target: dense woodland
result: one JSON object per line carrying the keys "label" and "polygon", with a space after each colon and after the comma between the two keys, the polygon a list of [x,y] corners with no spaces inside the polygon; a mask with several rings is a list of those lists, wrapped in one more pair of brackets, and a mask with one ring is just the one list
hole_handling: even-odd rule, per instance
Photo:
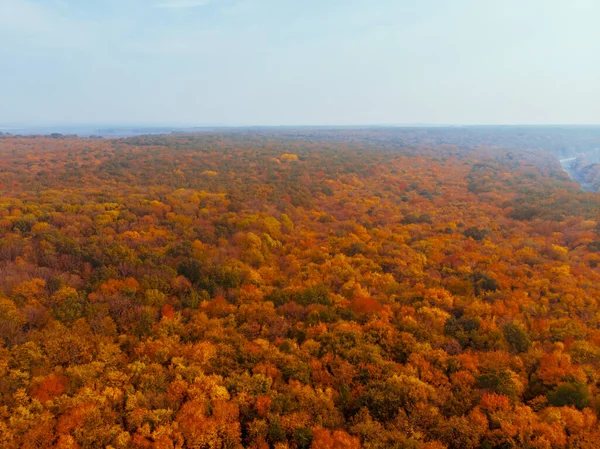
{"label": "dense woodland", "polygon": [[600,437],[600,195],[584,192],[563,171],[554,155],[524,148],[490,146],[475,139],[455,146],[419,133],[400,139],[387,130],[364,132],[218,132],[118,139],[1,136],[0,141],[0,444],[2,448],[276,449],[391,448],[420,449],[598,448]]}
{"label": "dense woodland", "polygon": [[578,155],[575,159],[569,163],[568,168],[574,178],[578,180],[585,189],[596,192],[600,191],[600,146],[598,150]]}

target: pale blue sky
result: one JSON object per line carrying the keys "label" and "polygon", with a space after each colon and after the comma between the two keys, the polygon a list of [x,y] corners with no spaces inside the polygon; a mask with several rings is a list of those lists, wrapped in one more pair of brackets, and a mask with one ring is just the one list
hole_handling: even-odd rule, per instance
{"label": "pale blue sky", "polygon": [[131,0],[0,0],[0,124],[105,123],[196,125],[211,124],[250,125],[427,124],[600,123],[600,0]]}

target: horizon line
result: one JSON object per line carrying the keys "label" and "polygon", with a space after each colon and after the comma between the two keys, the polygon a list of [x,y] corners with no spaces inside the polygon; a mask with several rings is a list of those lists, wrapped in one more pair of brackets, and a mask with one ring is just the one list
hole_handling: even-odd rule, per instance
{"label": "horizon line", "polygon": [[202,128],[353,128],[362,127],[366,128],[377,127],[471,127],[599,127],[600,123],[433,123],[425,122],[403,123],[369,123],[347,124],[222,124],[218,123],[212,124],[189,124],[157,123],[125,123],[79,122],[66,122],[64,123],[34,123],[28,124],[16,123],[6,124],[0,123],[0,131],[57,128],[112,128],[123,129],[132,127],[137,128],[195,129]]}

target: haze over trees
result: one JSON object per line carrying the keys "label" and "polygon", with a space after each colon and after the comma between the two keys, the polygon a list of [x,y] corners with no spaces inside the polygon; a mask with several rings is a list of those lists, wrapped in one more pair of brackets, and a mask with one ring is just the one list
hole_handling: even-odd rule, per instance
{"label": "haze over trees", "polygon": [[[551,139],[556,149],[537,144],[544,131],[520,136],[518,130],[327,130],[303,129],[213,132],[116,139],[0,136],[0,448],[31,448],[199,448],[401,448],[410,449],[517,448],[597,448],[600,440],[600,196],[584,191],[560,168],[561,144]],[[582,133],[576,145],[593,147],[594,136]]]}

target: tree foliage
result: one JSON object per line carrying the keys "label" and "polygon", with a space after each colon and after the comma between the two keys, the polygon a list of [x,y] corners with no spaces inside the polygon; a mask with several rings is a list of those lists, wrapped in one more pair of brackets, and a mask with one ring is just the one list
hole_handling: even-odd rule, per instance
{"label": "tree foliage", "polygon": [[[5,448],[312,448],[541,448],[597,447],[599,434],[600,324],[600,197],[576,189],[550,155],[513,145],[511,150],[488,146],[477,131],[458,146],[447,143],[454,131],[337,131],[286,130],[261,132],[237,131],[114,139],[0,136],[0,447]],[[510,143],[509,137],[500,132],[499,141]]]}

